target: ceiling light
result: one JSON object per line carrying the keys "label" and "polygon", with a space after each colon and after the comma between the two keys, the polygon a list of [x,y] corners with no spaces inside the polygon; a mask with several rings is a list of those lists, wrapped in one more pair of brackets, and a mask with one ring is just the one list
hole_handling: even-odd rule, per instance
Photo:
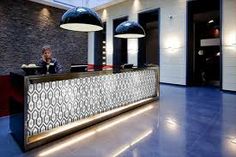
{"label": "ceiling light", "polygon": [[76,7],[71,9],[70,9],[64,13],[64,14],[61,19],[60,26],[61,28],[74,31],[87,32],[91,32],[103,30],[102,22],[100,18],[95,11],[85,7]]}
{"label": "ceiling light", "polygon": [[126,21],[122,23],[116,27],[115,33],[115,37],[120,38],[126,38],[126,39],[130,38],[132,39],[145,37],[145,32],[141,25],[136,22],[132,21]]}

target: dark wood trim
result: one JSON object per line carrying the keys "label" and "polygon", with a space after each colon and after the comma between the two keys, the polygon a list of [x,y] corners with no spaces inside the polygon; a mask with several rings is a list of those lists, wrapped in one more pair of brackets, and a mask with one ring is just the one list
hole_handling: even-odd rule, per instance
{"label": "dark wood trim", "polygon": [[223,0],[220,0],[220,54],[221,52],[220,57],[220,89],[223,90],[223,51],[222,42],[223,32],[222,34],[223,28]]}
{"label": "dark wood trim", "polygon": [[102,31],[96,31],[98,32],[94,32],[94,69],[98,69],[95,67],[102,66]]}
{"label": "dark wood trim", "polygon": [[167,85],[181,87],[188,87],[185,85],[177,84],[173,83],[170,83],[160,82],[161,85]]}
{"label": "dark wood trim", "polygon": [[[138,13],[138,23],[142,25],[142,21],[141,23],[140,19],[141,21],[140,16],[142,16],[142,14],[146,14],[150,13],[157,12],[158,16],[158,27],[157,25],[158,29],[158,51],[157,49],[158,57],[158,62],[160,67],[160,21],[161,15],[160,17],[161,11],[160,13],[160,8],[156,8],[154,9],[148,10],[141,12]],[[146,63],[144,63],[146,59],[146,54],[145,54],[141,51],[144,51],[144,48],[141,43],[143,43],[145,39],[146,38],[140,38],[142,39],[138,39],[138,67],[144,67],[144,64]]]}
{"label": "dark wood trim", "polygon": [[221,89],[221,91],[225,92],[223,93],[235,94],[236,96],[236,91],[231,90],[227,90]]}
{"label": "dark wood trim", "polygon": [[187,6],[186,4],[187,8],[186,21],[186,84],[187,86],[191,86],[192,84],[191,85],[192,77],[191,79],[192,73],[192,57],[190,57],[190,53],[192,48],[192,46],[190,46],[191,37],[193,36],[192,34],[192,30],[190,30],[190,24],[192,23],[191,18],[192,13],[190,7],[190,3],[193,1],[187,1]]}
{"label": "dark wood trim", "polygon": [[[125,16],[121,17],[114,19],[113,20],[113,68],[115,72],[119,72],[120,71],[121,61],[121,53],[119,52],[120,50],[120,44],[122,41],[120,40],[126,40],[127,44],[127,51],[128,49],[128,40],[126,39],[121,39],[117,38],[114,36],[115,34],[115,30],[118,25],[119,24],[114,24],[118,21],[120,23],[121,23],[128,20],[128,16]],[[128,51],[127,53],[127,62],[128,60]]]}
{"label": "dark wood trim", "polygon": [[102,65],[103,59],[102,60],[103,54],[103,45],[102,40],[103,42],[103,38],[104,32],[106,35],[106,22],[104,22],[103,25],[104,25],[104,29],[100,31],[94,32],[94,69],[97,70],[101,70],[100,66],[101,68],[103,64]]}

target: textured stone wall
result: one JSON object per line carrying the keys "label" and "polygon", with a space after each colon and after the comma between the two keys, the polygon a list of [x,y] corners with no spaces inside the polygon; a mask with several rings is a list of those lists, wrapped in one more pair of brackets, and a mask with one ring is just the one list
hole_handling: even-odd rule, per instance
{"label": "textured stone wall", "polygon": [[14,72],[21,71],[20,66],[23,64],[35,63],[41,56],[41,49],[43,45],[48,44],[52,46],[54,58],[55,56],[63,66],[66,72],[68,71],[71,63],[83,64],[87,64],[87,33],[76,32],[64,30],[59,27],[60,18],[65,11],[55,8],[39,4],[25,0],[1,0],[0,3],[0,75],[6,75],[10,72]]}

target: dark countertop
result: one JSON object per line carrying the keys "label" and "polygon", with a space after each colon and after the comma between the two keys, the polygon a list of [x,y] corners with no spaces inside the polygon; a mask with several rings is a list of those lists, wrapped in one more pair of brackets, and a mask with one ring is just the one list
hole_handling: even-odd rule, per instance
{"label": "dark countertop", "polygon": [[[22,77],[30,81],[30,83],[34,83],[47,82],[52,81],[65,80],[77,78],[89,77],[92,76],[104,75],[113,74],[114,72],[114,74],[118,73],[113,70],[102,70],[100,71],[92,71],[84,72],[66,73],[52,74],[34,75],[25,75],[25,73],[24,72],[20,73],[13,73],[15,72],[10,73],[10,74],[12,78],[19,77],[17,78],[21,77],[22,79]],[[149,67],[145,68],[141,68],[125,69],[121,69],[119,73],[121,73],[135,71],[149,69],[158,69],[158,67]]]}

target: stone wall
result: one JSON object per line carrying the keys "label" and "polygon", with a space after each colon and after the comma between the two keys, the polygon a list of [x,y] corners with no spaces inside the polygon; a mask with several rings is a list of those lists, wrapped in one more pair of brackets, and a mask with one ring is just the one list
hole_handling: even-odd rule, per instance
{"label": "stone wall", "polygon": [[61,29],[59,26],[60,19],[65,11],[55,8],[43,5],[25,0],[1,0],[0,3],[0,71],[0,75],[6,75],[10,72],[16,72],[21,71],[20,66],[23,64],[35,63],[41,56],[41,49],[43,45],[48,44],[52,46],[54,58],[55,56],[63,66],[66,72],[68,71],[71,63],[83,64],[87,64],[87,33],[75,32]]}

